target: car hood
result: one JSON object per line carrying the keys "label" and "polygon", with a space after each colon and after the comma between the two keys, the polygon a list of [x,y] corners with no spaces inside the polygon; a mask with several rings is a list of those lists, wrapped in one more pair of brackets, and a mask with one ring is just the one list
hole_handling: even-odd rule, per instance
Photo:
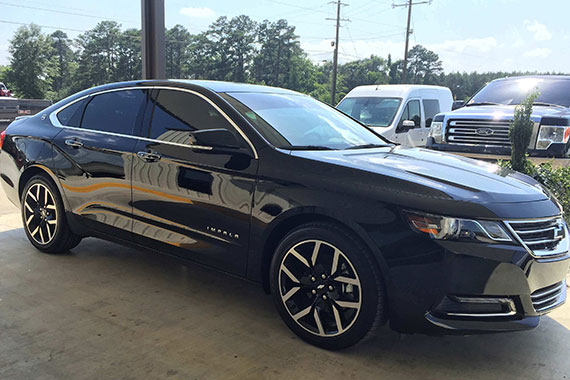
{"label": "car hood", "polygon": [[[455,155],[418,148],[406,148],[397,146],[392,147],[358,150],[328,151],[292,151],[292,155],[350,168],[366,175],[364,176],[348,175],[353,182],[352,186],[364,185],[368,187],[376,187],[376,191],[385,195],[393,193],[392,200],[397,203],[405,204],[417,203],[418,199],[424,202],[429,198],[442,202],[427,202],[443,206],[446,201],[451,201],[455,206],[473,204],[481,205],[498,204],[506,205],[514,203],[547,201],[556,207],[550,200],[549,195],[543,187],[530,177],[492,164]],[[548,207],[548,214],[558,214],[552,207]]]}
{"label": "car hood", "polygon": [[[480,117],[496,119],[512,119],[516,105],[490,105],[488,106],[479,106],[463,107],[449,113],[446,115],[450,118],[457,116],[464,118],[473,117]],[[541,106],[533,106],[532,118],[539,122],[541,117],[570,117],[570,109],[568,108],[551,107]]]}

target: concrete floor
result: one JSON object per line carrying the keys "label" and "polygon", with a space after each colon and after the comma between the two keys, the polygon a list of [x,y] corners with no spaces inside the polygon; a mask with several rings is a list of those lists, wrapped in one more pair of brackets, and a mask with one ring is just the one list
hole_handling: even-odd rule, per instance
{"label": "concrete floor", "polygon": [[28,243],[22,229],[19,213],[0,192],[0,379],[292,379],[382,379],[570,379],[570,306],[566,305],[544,318],[540,327],[534,331],[481,336],[437,338],[417,335],[401,336],[384,328],[373,338],[353,348],[340,352],[327,352],[304,343],[286,328],[275,311],[270,298],[256,285],[170,257],[146,251],[140,251],[93,239],[86,239],[69,255],[46,255],[38,252]]}

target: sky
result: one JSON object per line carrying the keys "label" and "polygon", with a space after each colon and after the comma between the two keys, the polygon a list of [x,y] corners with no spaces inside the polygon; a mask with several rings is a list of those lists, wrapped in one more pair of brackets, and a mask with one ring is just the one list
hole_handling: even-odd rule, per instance
{"label": "sky", "polygon": [[[567,19],[570,14],[570,0],[434,0],[430,3],[412,6],[412,33],[410,37],[410,47],[420,44],[440,55],[445,72],[460,71],[511,71],[570,72],[570,27]],[[192,33],[204,32],[217,17],[246,14],[256,21],[286,19],[295,26],[303,48],[315,63],[332,59],[335,22],[327,19],[336,17],[336,5],[324,0],[166,0],[166,27],[182,24]],[[10,57],[8,49],[10,39],[20,24],[35,23],[41,25],[44,32],[50,33],[59,27],[72,37],[95,26],[97,22],[107,19],[118,21],[124,28],[141,27],[140,0],[1,0],[0,5],[0,64],[8,64]],[[394,59],[403,58],[407,7],[392,7],[407,0],[342,0],[341,18],[351,20],[341,22],[339,49],[339,62],[346,62],[375,55],[386,57],[391,54]],[[424,0],[413,0],[418,3]]]}

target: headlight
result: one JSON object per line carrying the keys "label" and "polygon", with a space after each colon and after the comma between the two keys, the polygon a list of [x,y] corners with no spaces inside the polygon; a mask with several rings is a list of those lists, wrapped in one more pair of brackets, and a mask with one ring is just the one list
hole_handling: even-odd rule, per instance
{"label": "headlight", "polygon": [[481,220],[475,220],[455,218],[423,213],[412,211],[403,211],[412,229],[420,233],[426,234],[434,239],[441,240],[457,240],[491,242],[501,242],[512,241],[501,222]]}
{"label": "headlight", "polygon": [[443,122],[432,122],[430,127],[429,136],[434,138],[435,143],[442,143],[443,139],[442,132],[442,128]]}
{"label": "headlight", "polygon": [[549,148],[552,143],[567,143],[570,137],[570,126],[541,126],[538,136],[536,145],[536,149],[545,150]]}

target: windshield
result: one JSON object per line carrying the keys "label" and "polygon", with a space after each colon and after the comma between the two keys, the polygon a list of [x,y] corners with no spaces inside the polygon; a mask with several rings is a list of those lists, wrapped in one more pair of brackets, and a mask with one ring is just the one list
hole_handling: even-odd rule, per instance
{"label": "windshield", "polygon": [[477,93],[473,97],[466,105],[481,103],[494,103],[508,105],[517,105],[521,103],[531,91],[538,87],[540,94],[535,102],[555,105],[570,106],[570,80],[566,79],[548,78],[517,78],[513,79],[500,80],[491,82]]}
{"label": "windshield", "polygon": [[358,97],[354,98],[345,98],[337,107],[338,109],[365,124],[376,127],[386,127],[392,124],[393,120],[401,103],[401,98],[375,97]]}
{"label": "windshield", "polygon": [[275,146],[287,149],[345,149],[349,148],[382,145],[389,145],[383,139],[370,130],[338,111],[308,96],[291,94],[257,93],[231,93],[223,95],[238,111],[244,115],[269,142]]}

